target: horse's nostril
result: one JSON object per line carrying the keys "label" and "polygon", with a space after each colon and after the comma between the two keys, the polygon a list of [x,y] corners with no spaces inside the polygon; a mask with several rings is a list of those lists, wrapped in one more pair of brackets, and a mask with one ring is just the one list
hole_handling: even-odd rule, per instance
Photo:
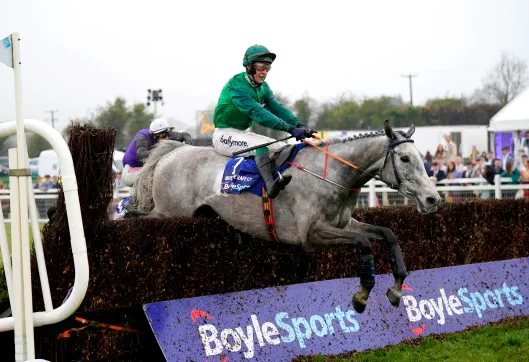
{"label": "horse's nostril", "polygon": [[427,204],[432,205],[438,204],[437,203],[437,202],[436,198],[432,197],[427,197],[426,200]]}

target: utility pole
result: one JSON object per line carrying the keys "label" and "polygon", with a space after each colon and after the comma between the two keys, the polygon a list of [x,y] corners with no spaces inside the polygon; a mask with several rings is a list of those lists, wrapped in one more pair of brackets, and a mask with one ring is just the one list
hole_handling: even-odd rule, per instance
{"label": "utility pole", "polygon": [[148,89],[147,104],[146,102],[147,107],[149,107],[151,102],[153,103],[154,109],[154,116],[156,119],[157,111],[157,102],[161,102],[162,107],[164,104],[162,95],[162,91],[161,89],[155,90]]}
{"label": "utility pole", "polygon": [[51,115],[51,119],[52,127],[55,128],[55,121],[54,114],[57,112],[59,112],[59,110],[48,110],[50,111],[45,111],[45,113],[50,113]]}
{"label": "utility pole", "polygon": [[417,77],[417,75],[415,74],[403,74],[400,76],[404,77],[409,78],[409,82],[410,98],[410,106],[413,106],[413,100],[412,83],[412,77]]}

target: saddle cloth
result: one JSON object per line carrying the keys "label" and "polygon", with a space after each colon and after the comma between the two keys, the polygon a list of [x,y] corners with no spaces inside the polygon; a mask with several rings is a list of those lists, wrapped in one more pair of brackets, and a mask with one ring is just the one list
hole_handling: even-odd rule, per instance
{"label": "saddle cloth", "polygon": [[115,212],[114,219],[116,219],[124,217],[126,213],[126,204],[131,200],[132,196],[128,196],[117,203],[115,207]]}
{"label": "saddle cloth", "polygon": [[[234,157],[227,162],[225,167],[221,183],[221,194],[239,194],[242,192],[250,192],[260,197],[262,196],[262,187],[264,183],[257,169],[255,161],[253,157]],[[290,156],[286,161],[292,162],[301,148],[307,145],[304,143],[298,143]],[[291,166],[285,162],[278,168],[279,173]]]}

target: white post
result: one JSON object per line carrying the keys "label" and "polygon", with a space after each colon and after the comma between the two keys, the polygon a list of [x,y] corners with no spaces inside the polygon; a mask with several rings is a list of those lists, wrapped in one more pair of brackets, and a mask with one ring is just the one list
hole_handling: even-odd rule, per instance
{"label": "white post", "polygon": [[38,220],[38,213],[36,205],[35,196],[32,187],[32,182],[30,178],[28,178],[28,189],[29,211],[30,219],[33,235],[35,254],[37,262],[43,297],[45,309],[47,311],[52,311],[53,307],[49,283],[42,242]]}
{"label": "white post", "polygon": [[502,199],[501,182],[501,176],[498,174],[496,174],[494,178],[495,194],[495,198],[498,199]]}
{"label": "white post", "polygon": [[369,202],[368,200],[369,207],[375,207],[376,205],[376,195],[375,188],[376,190],[375,183],[375,179],[373,178],[368,182],[369,190]]}
{"label": "white post", "polygon": [[388,192],[387,191],[383,191],[381,194],[381,205],[385,206],[389,206],[390,205]]}
{"label": "white post", "polygon": [[[18,181],[16,176],[10,176],[10,192],[11,222],[11,236],[12,258],[13,286],[14,295],[13,296],[12,312],[14,319],[15,359],[17,362],[24,361],[26,356],[26,335],[24,330],[25,326],[24,320],[25,314],[24,314],[22,265],[20,235],[20,207],[19,198],[20,194]],[[9,170],[18,168],[18,162],[17,149],[9,149]]]}
{"label": "white post", "polygon": [[31,174],[28,161],[24,125],[22,94],[21,71],[21,64],[19,40],[19,34],[15,32],[12,35],[14,76],[15,90],[16,118],[17,140],[17,153],[18,163],[17,172],[19,199],[19,216],[20,220],[18,224],[22,249],[22,266],[23,308],[25,328],[26,359],[35,359],[34,343],[33,314],[30,257],[28,218],[28,178]]}

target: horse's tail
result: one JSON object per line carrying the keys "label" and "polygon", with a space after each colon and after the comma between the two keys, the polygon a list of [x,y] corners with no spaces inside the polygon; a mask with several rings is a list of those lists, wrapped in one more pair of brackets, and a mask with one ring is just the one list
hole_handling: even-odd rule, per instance
{"label": "horse's tail", "polygon": [[150,212],[154,207],[152,192],[154,173],[156,166],[160,159],[169,153],[178,148],[185,145],[184,143],[170,140],[167,140],[162,142],[158,142],[149,154],[144,165],[139,173],[136,181],[134,185],[135,191],[135,195],[133,198],[133,206],[137,211],[144,212]]}

